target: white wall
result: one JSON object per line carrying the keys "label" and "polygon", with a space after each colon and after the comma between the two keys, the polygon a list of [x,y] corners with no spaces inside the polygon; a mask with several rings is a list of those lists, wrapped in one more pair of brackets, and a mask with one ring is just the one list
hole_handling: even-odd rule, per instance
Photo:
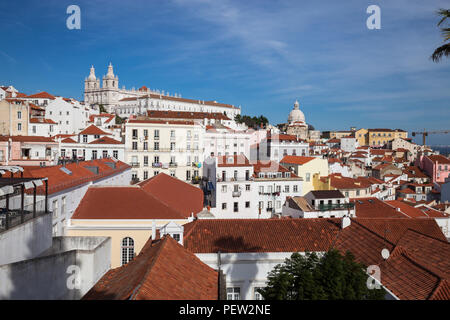
{"label": "white wall", "polygon": [[[51,247],[52,243],[51,228],[51,214],[45,214],[19,225],[1,233],[0,234],[0,265],[12,263],[33,258],[42,253],[46,250]],[[3,287],[3,283],[0,279],[0,288]]]}
{"label": "white wall", "polygon": [[[104,237],[65,237],[63,238],[54,238],[53,245],[49,252],[41,257],[6,265],[0,266],[0,299],[23,299],[27,300],[46,299],[80,299],[110,268],[111,239]],[[68,284],[72,284],[75,273],[71,268],[78,268],[80,283],[79,287],[71,288]]]}

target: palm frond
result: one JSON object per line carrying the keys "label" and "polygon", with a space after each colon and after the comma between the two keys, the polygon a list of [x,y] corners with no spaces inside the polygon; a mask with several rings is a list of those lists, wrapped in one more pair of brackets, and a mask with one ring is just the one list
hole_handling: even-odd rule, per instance
{"label": "palm frond", "polygon": [[430,58],[435,62],[439,62],[442,58],[443,56],[447,57],[450,56],[450,43],[447,43],[436,49]]}
{"label": "palm frond", "polygon": [[450,10],[446,9],[439,9],[437,12],[438,15],[442,16],[442,18],[437,25],[438,26],[439,26],[448,18],[450,18]]}

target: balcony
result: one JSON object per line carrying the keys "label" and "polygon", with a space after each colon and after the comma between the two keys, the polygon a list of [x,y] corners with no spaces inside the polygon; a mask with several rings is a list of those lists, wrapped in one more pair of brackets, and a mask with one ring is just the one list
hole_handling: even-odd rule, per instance
{"label": "balcony", "polygon": [[354,203],[344,203],[340,204],[319,204],[318,209],[318,210],[322,211],[326,211],[339,210],[353,209],[355,205]]}
{"label": "balcony", "polygon": [[233,191],[232,193],[232,197],[240,197],[241,195],[241,191]]}
{"label": "balcony", "polygon": [[179,165],[175,162],[171,162],[170,164],[169,162],[169,167],[176,167]]}
{"label": "balcony", "polygon": [[[48,186],[46,178],[0,178],[0,186],[2,193],[3,202],[0,208],[0,233],[26,222],[27,221],[43,215],[49,213],[47,206],[48,196]],[[40,190],[45,194],[45,199],[37,200],[36,198],[36,194],[38,187],[44,185],[44,190]],[[4,167],[4,171],[10,171],[10,167]],[[26,204],[25,203],[31,201],[32,203]],[[30,192],[35,195],[29,195]]]}
{"label": "balcony", "polygon": [[156,163],[152,163],[152,167],[157,168],[161,168],[162,167],[162,163],[158,162]]}
{"label": "balcony", "polygon": [[131,162],[131,166],[134,168],[141,166],[140,165],[140,163],[138,162]]}
{"label": "balcony", "polygon": [[281,191],[280,193],[279,191],[277,192],[259,192],[259,195],[276,196],[280,196]]}

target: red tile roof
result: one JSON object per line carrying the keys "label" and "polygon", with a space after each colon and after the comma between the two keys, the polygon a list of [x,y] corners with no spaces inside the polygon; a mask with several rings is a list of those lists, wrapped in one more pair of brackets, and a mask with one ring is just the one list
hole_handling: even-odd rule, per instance
{"label": "red tile roof", "polygon": [[[232,167],[247,166],[251,166],[251,165],[248,159],[243,155],[230,155],[226,156],[217,156],[217,166],[220,167]],[[228,160],[232,159],[232,161]]]}
{"label": "red tile roof", "polygon": [[302,165],[307,163],[317,158],[313,157],[299,156],[286,155],[288,156],[284,156],[282,160],[279,162],[282,163],[295,164]]}
{"label": "red tile roof", "polygon": [[56,122],[50,119],[44,119],[32,118],[28,121],[31,123],[35,123],[52,124],[57,124]]}
{"label": "red tile roof", "polygon": [[162,219],[185,219],[185,216],[178,211],[170,207],[155,197],[138,186],[91,186],[87,191],[74,213],[71,219]]}
{"label": "red tile roof", "polygon": [[130,120],[126,123],[142,123],[161,124],[180,125],[193,125],[196,123],[193,121],[184,121],[178,120],[180,121],[156,120],[142,120],[132,119],[134,120]]}
{"label": "red tile roof", "polygon": [[36,94],[29,95],[25,98],[32,98],[49,99],[54,100],[55,98],[56,97],[52,95],[44,91]]}
{"label": "red tile roof", "polygon": [[172,177],[164,173],[159,173],[159,174],[147,180],[142,181],[138,184],[142,189],[151,194],[159,200],[163,202],[168,206],[175,209],[183,214],[187,219],[192,213],[195,215],[203,210],[203,203],[204,197],[203,192],[201,189],[189,184],[174,177]]}
{"label": "red tile roof", "polygon": [[33,142],[50,143],[55,144],[56,142],[51,137],[35,136],[22,136],[18,135],[20,136],[0,136],[0,141],[7,141],[10,137],[13,142]]}
{"label": "red tile roof", "polygon": [[[254,171],[255,175],[256,175],[261,172],[289,172],[291,171],[278,163],[279,162],[273,161],[257,161],[257,162],[253,164]],[[296,178],[298,178],[298,176],[291,172],[291,177]]]}
{"label": "red tile roof", "polygon": [[227,220],[215,219],[213,220],[198,220],[184,225],[184,246],[189,250],[195,253],[215,253],[219,250],[224,253],[229,252],[292,252],[315,251],[327,251],[339,231],[339,219],[231,219]]}
{"label": "red tile roof", "polygon": [[185,300],[218,300],[218,272],[208,266],[169,236],[165,236],[160,240],[153,240],[149,239],[137,257],[125,265],[107,272],[82,299],[84,300]]}
{"label": "red tile roof", "polygon": [[430,155],[432,156],[427,156],[432,162],[442,164],[450,164],[450,159],[442,155]]}
{"label": "red tile roof", "polygon": [[407,216],[398,211],[393,207],[382,201],[374,197],[369,197],[365,198],[353,198],[349,200],[355,204],[356,217],[360,218],[407,218]]}
{"label": "red tile roof", "polygon": [[121,142],[106,136],[104,137],[102,137],[91,142],[88,144],[124,144]]}
{"label": "red tile roof", "polygon": [[111,135],[111,134],[104,131],[99,128],[98,127],[94,125],[91,125],[79,133],[79,135]]}
{"label": "red tile roof", "polygon": [[[48,193],[51,194],[58,192],[104,178],[125,171],[131,167],[125,163],[120,161],[114,162],[110,159],[104,158],[105,159],[100,159],[75,163],[69,163],[64,166],[72,173],[70,174],[64,173],[61,169],[62,165],[42,167],[34,167],[32,168],[24,167],[24,177],[30,177],[35,178],[48,177]],[[95,174],[87,168],[89,166],[94,166],[98,167],[99,173]],[[44,194],[45,191],[43,185],[37,189],[38,194]],[[116,168],[112,168],[105,163],[115,163]]]}
{"label": "red tile roof", "polygon": [[73,139],[69,137],[70,138],[66,138],[62,140],[61,139],[61,143],[79,143]]}

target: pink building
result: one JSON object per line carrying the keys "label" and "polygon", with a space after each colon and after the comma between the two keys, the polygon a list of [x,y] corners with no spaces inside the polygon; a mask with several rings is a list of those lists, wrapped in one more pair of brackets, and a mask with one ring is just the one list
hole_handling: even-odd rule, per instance
{"label": "pink building", "polygon": [[38,136],[0,136],[0,165],[17,165],[21,166],[52,165],[58,158],[59,151],[58,148],[58,143],[51,138]]}
{"label": "pink building", "polygon": [[442,155],[420,155],[416,160],[416,165],[420,167],[432,180],[434,182],[445,182],[446,177],[449,177],[450,171],[450,159]]}

